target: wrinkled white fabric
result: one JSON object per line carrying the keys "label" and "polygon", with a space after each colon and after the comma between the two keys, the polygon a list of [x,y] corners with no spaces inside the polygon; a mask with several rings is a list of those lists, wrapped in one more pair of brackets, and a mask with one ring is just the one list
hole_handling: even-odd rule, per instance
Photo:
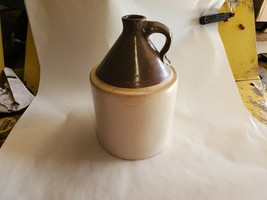
{"label": "wrinkled white fabric", "polygon": [[[266,199],[267,169],[267,128],[251,117],[244,107],[235,84],[234,80],[216,24],[202,26],[197,23],[201,14],[216,13],[222,4],[223,0],[160,0],[156,1],[148,0],[139,1],[129,0],[90,1],[82,0],[25,0],[41,66],[40,88],[37,97],[15,127],[0,151],[0,199],[6,200],[23,199],[32,200],[65,199],[92,199],[97,200],[110,199],[135,199],[213,200],[240,199],[245,200]],[[150,159],[138,161],[127,161],[116,158],[105,152],[98,144],[95,133],[95,122],[92,99],[88,77],[90,69],[102,59],[120,34],[122,28],[121,16],[132,13],[144,15],[150,20],[163,22],[173,31],[173,42],[168,56],[179,75],[179,84],[177,94],[177,101],[171,141],[167,148],[160,154]]]}

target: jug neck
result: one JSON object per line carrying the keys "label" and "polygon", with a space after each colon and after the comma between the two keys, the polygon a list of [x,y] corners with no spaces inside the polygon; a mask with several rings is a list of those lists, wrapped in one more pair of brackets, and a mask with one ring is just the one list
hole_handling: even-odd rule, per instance
{"label": "jug neck", "polygon": [[146,17],[139,15],[127,15],[122,18],[123,28],[123,33],[128,34],[135,34],[142,33],[143,26],[145,21],[146,21]]}

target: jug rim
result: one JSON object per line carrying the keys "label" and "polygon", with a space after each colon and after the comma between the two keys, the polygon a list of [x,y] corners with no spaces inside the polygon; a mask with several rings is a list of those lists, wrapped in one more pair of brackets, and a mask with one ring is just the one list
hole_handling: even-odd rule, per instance
{"label": "jug rim", "polygon": [[142,15],[134,14],[129,14],[131,15],[126,15],[122,17],[122,20],[127,21],[142,21],[146,20],[146,17]]}

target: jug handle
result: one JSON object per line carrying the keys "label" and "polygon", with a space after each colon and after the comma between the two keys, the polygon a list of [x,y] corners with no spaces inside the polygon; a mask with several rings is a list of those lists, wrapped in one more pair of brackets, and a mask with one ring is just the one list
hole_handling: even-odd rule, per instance
{"label": "jug handle", "polygon": [[162,61],[164,62],[164,57],[165,55],[169,49],[171,44],[172,39],[172,35],[168,27],[165,25],[159,22],[153,21],[146,21],[144,25],[143,31],[145,36],[147,39],[148,41],[148,37],[152,34],[155,33],[159,33],[163,34],[166,38],[165,44],[164,45],[160,51],[159,54]]}

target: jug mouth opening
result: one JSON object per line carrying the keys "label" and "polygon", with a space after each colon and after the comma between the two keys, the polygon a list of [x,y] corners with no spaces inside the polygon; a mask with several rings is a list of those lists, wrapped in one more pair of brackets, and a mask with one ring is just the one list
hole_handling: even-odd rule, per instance
{"label": "jug mouth opening", "polygon": [[146,17],[141,15],[131,14],[133,15],[127,15],[122,17],[123,20],[132,21],[141,21],[146,20]]}

